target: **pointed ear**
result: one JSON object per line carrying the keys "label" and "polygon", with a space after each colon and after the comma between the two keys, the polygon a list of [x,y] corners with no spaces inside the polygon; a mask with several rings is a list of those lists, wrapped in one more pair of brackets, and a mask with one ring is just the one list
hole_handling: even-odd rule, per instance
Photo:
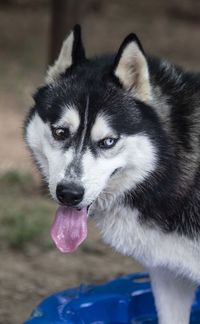
{"label": "pointed ear", "polygon": [[139,40],[135,34],[129,34],[124,41],[121,46],[116,57],[114,65],[114,70],[113,70],[115,77],[117,77],[123,87],[127,90],[131,92],[134,96],[143,101],[149,101],[151,98],[151,87],[149,78],[149,74],[147,61],[141,44]]}
{"label": "pointed ear", "polygon": [[60,53],[58,57],[53,66],[50,66],[47,72],[46,79],[45,78],[46,83],[50,83],[54,81],[70,67],[79,63],[85,60],[85,53],[81,37],[81,29],[79,25],[75,25],[73,29],[69,34],[63,43]]}

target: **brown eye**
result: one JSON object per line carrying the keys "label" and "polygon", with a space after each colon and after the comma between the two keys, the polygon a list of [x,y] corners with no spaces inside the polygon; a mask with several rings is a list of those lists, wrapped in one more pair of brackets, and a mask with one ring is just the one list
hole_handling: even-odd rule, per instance
{"label": "brown eye", "polygon": [[54,138],[55,139],[59,141],[62,141],[66,139],[69,135],[69,130],[66,128],[59,127],[55,128],[57,127],[52,127],[51,130],[52,130],[52,134]]}

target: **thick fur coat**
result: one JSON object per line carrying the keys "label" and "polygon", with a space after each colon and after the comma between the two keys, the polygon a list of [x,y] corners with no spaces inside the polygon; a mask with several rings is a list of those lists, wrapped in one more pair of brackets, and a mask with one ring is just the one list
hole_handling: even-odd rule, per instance
{"label": "thick fur coat", "polygon": [[[80,209],[87,208],[91,217],[95,219],[105,241],[119,251],[135,258],[147,267],[150,272],[160,324],[189,324],[190,309],[196,286],[200,281],[200,111],[200,75],[183,71],[181,68],[160,59],[149,57],[145,54],[138,38],[133,33],[125,39],[116,55],[105,55],[97,58],[87,59],[83,48],[79,25],[75,27],[63,44],[59,57],[53,66],[48,69],[44,86],[40,87],[34,97],[36,103],[28,115],[25,125],[25,140],[43,177],[48,184],[52,197],[62,205]],[[79,191],[79,195],[72,199],[72,187]]]}

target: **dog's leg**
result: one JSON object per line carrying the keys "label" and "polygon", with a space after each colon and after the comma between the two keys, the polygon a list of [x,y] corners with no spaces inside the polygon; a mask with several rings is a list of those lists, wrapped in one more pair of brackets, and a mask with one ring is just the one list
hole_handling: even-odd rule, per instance
{"label": "dog's leg", "polygon": [[189,324],[190,312],[192,302],[196,286],[189,280],[172,273],[164,269],[156,269],[150,271],[151,281],[154,294],[157,311],[158,312],[159,324]]}

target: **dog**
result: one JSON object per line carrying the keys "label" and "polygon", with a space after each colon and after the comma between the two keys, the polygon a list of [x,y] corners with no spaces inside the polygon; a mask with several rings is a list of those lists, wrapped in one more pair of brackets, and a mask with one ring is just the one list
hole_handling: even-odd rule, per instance
{"label": "dog", "polygon": [[87,236],[87,219],[89,215],[95,219],[105,241],[117,250],[136,259],[149,270],[160,324],[189,324],[191,306],[197,285],[200,281],[200,89],[200,74],[185,72],[179,67],[164,60],[146,55],[140,42],[135,34],[131,34],[126,37],[116,54],[101,56],[87,59],[82,41],[80,25],[76,25],[64,42],[57,60],[47,71],[44,84],[39,88],[34,96],[35,104],[28,114],[24,129],[25,141],[42,176],[47,183],[51,195],[59,205],[51,232],[52,237],[61,252],[73,252]]}

